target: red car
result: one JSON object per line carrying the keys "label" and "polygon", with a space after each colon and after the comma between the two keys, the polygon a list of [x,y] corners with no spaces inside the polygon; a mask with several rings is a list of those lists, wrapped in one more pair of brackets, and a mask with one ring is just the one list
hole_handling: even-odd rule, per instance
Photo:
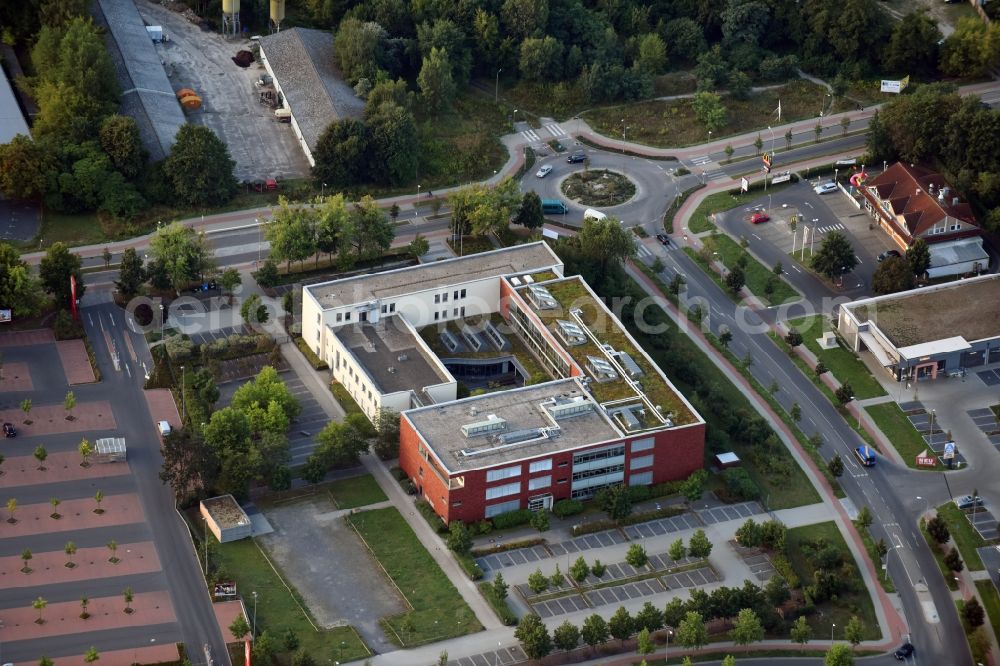
{"label": "red car", "polygon": [[750,222],[753,224],[758,224],[768,222],[770,219],[769,215],[763,212],[759,211],[751,215]]}

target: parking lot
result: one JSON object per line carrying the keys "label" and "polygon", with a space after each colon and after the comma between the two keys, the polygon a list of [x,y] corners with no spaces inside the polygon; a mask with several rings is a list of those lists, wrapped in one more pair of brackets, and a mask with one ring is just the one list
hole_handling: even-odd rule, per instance
{"label": "parking lot", "polygon": [[975,425],[981,430],[993,447],[1000,451],[1000,421],[990,408],[978,408],[966,412]]}
{"label": "parking lot", "polygon": [[158,44],[156,48],[174,89],[191,88],[202,98],[203,104],[200,109],[186,113],[188,121],[210,127],[226,144],[235,163],[235,176],[242,181],[253,181],[267,178],[288,179],[309,176],[309,165],[290,125],[276,120],[270,107],[260,104],[254,82],[265,71],[256,63],[245,69],[238,67],[231,59],[240,50],[249,50],[250,43],[242,39],[227,41],[220,34],[202,29],[186,20],[183,16],[149,0],[137,0],[137,8],[148,25],[161,25],[169,41]]}

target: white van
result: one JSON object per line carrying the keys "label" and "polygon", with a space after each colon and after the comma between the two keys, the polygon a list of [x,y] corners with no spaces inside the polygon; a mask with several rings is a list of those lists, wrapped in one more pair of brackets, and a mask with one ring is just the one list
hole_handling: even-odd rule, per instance
{"label": "white van", "polygon": [[589,208],[585,210],[583,217],[584,221],[588,219],[592,219],[596,221],[599,221],[607,218],[607,215],[599,211],[594,209]]}

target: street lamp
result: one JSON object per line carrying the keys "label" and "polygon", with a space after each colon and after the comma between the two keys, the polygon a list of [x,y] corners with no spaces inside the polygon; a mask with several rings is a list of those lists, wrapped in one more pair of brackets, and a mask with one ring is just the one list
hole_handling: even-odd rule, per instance
{"label": "street lamp", "polygon": [[251,641],[255,643],[256,629],[256,618],[257,598],[258,596],[256,591],[253,591],[252,594],[254,602],[254,608],[252,626],[252,636]]}
{"label": "street lamp", "polygon": [[414,217],[416,218],[418,214],[419,205],[419,201],[421,185],[417,184],[416,196],[416,200],[414,204]]}
{"label": "street lamp", "polygon": [[665,643],[664,664],[666,666],[669,659],[669,642],[671,637],[673,636],[674,632],[672,627],[667,626],[666,629]]}
{"label": "street lamp", "polygon": [[182,424],[186,422],[186,377],[185,366],[183,365],[181,366],[182,372]]}
{"label": "street lamp", "polygon": [[498,86],[499,74],[503,71],[502,68],[499,68],[496,73],[495,88],[495,103],[499,102],[498,101]]}
{"label": "street lamp", "polygon": [[254,221],[257,226],[258,230],[258,261],[257,259],[258,268],[261,261],[262,245],[262,229],[261,224],[259,218],[254,218]]}
{"label": "street lamp", "polygon": [[160,315],[161,329],[161,333],[160,340],[164,339],[163,338],[164,326],[164,307],[162,303],[159,304]]}
{"label": "street lamp", "polygon": [[514,109],[512,113],[512,124],[516,123],[516,114],[518,111],[518,109]]}
{"label": "street lamp", "polygon": [[834,623],[832,623],[831,630],[831,644],[833,643],[834,637],[834,630],[836,626],[836,624]]}

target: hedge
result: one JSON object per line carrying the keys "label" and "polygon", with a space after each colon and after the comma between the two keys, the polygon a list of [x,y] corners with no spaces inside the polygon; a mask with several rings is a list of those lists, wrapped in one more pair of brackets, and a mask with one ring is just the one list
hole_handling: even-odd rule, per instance
{"label": "hedge", "polygon": [[501,514],[493,517],[492,520],[494,527],[497,530],[521,526],[529,523],[534,512],[527,509],[522,509]]}
{"label": "hedge", "polygon": [[298,348],[314,370],[320,371],[329,369],[328,364],[317,356],[309,347],[302,337],[295,337],[295,343]]}
{"label": "hedge", "polygon": [[473,581],[482,580],[484,573],[471,555],[456,553],[452,551],[454,556],[465,573]]}
{"label": "hedge", "polygon": [[566,518],[583,512],[585,507],[581,500],[565,499],[554,503],[552,510],[553,514],[560,518]]}
{"label": "hedge", "polygon": [[479,591],[488,602],[504,625],[509,626],[513,626],[518,623],[517,618],[511,610],[505,599],[500,599],[496,596],[492,583],[484,582],[479,584]]}
{"label": "hedge", "polygon": [[604,519],[573,526],[572,533],[574,537],[617,528],[619,523],[611,519]]}
{"label": "hedge", "polygon": [[529,548],[546,543],[545,538],[530,538],[528,539],[518,540],[476,549],[472,549],[471,554],[476,557],[480,557],[507,551],[525,548]]}

